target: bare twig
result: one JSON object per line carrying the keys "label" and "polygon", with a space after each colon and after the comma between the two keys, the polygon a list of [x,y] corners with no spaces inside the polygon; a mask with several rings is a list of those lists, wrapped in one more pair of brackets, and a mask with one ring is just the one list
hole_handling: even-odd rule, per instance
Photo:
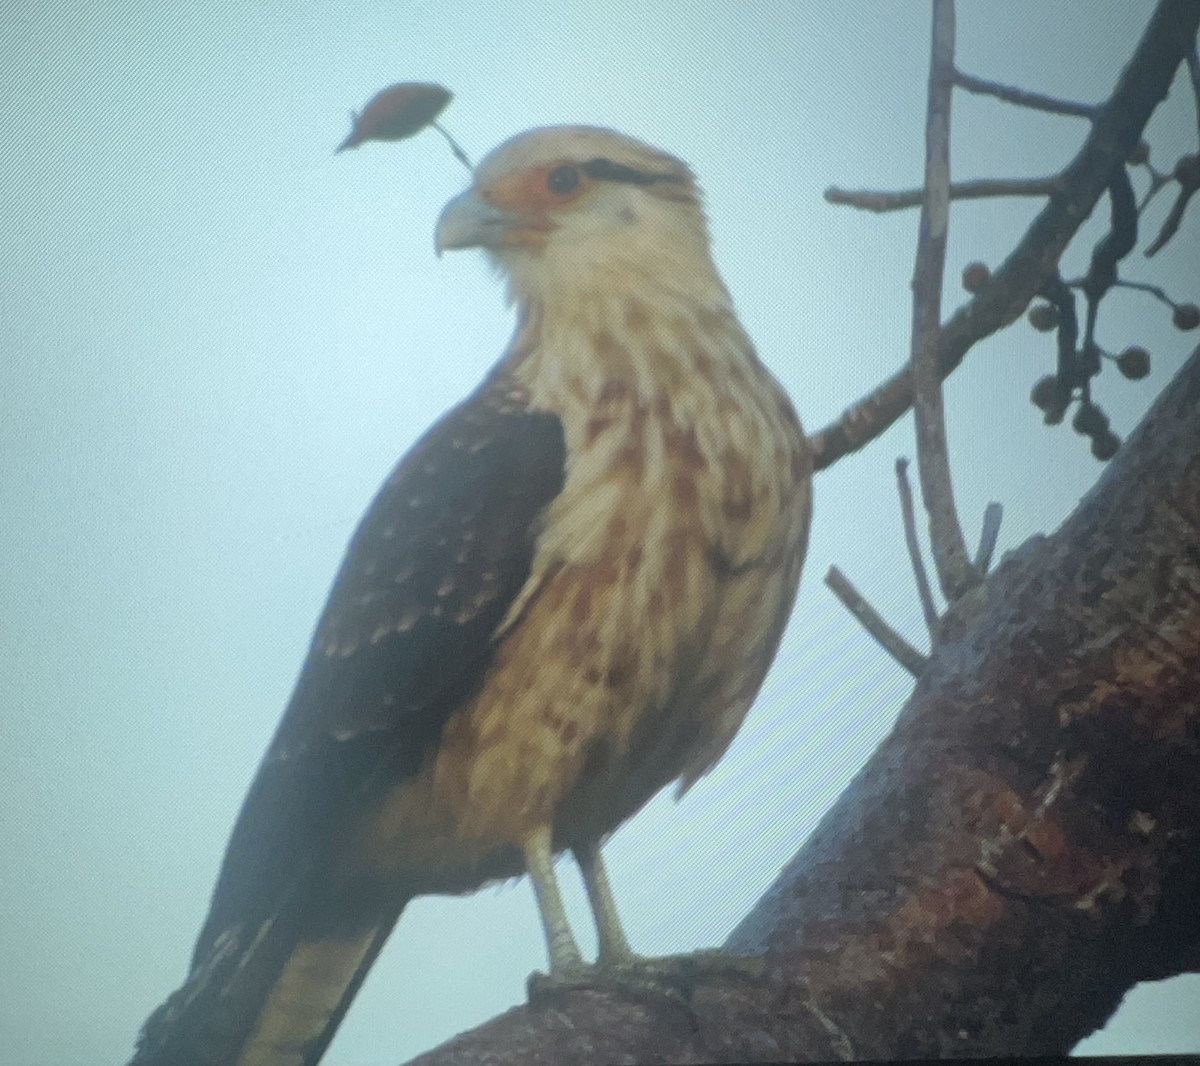
{"label": "bare twig", "polygon": [[980,541],[974,563],[977,572],[982,576],[986,575],[990,567],[1002,522],[1003,508],[999,502],[990,502],[985,509],[982,526]]}
{"label": "bare twig", "polygon": [[1099,106],[1063,100],[1038,93],[1019,89],[973,76],[956,69],[953,73],[954,84],[971,93],[992,96],[1012,104],[1051,113],[1093,119],[1099,110]]}
{"label": "bare twig", "polygon": [[1195,104],[1198,139],[1198,145],[1200,145],[1200,47],[1195,41],[1190,52],[1186,55],[1185,59],[1189,72]]}
{"label": "bare twig", "polygon": [[[1048,196],[1061,188],[1060,177],[1053,176],[1027,179],[983,179],[951,184],[949,192],[949,200],[967,200],[996,197]],[[824,199],[831,204],[848,206],[879,213],[918,207],[924,202],[925,190],[905,190],[893,192],[845,190],[835,186],[826,189]]]}
{"label": "bare twig", "polygon": [[954,0],[934,0],[931,58],[926,122],[925,199],[922,205],[913,286],[913,316],[910,348],[915,402],[918,470],[923,500],[928,517],[932,556],[945,600],[952,604],[978,579],[971,566],[955,506],[947,450],[943,401],[937,355],[940,332],[942,291],[949,216],[949,140],[955,29]]}
{"label": "bare twig", "polygon": [[874,639],[903,667],[915,677],[919,677],[929,660],[891,627],[866,601],[854,586],[836,566],[831,566],[825,578],[825,583]]}
{"label": "bare twig", "polygon": [[[1094,122],[1079,152],[1061,174],[1062,195],[1050,197],[1007,259],[995,270],[989,283],[955,312],[942,328],[938,351],[938,371],[943,378],[953,372],[973,345],[1019,317],[1048,274],[1053,272],[1064,250],[1108,184],[1111,169],[1132,153],[1151,114],[1166,94],[1180,62],[1192,47],[1200,20],[1200,5],[1193,0],[1164,0],[1158,5],[1133,55],[1108,100],[1097,109]],[[811,438],[816,470],[822,470],[881,435],[913,405],[910,368],[903,366]]]}
{"label": "bare twig", "polygon": [[1153,242],[1146,250],[1145,255],[1151,257],[1167,244],[1177,231],[1191,197],[1200,189],[1200,154],[1185,158],[1191,161],[1189,166],[1176,166],[1175,177],[1179,180],[1180,190],[1158,235]]}
{"label": "bare twig", "polygon": [[1084,377],[1081,385],[1084,402],[1090,401],[1090,378],[1100,371],[1100,358],[1095,341],[1095,329],[1099,303],[1117,281],[1119,261],[1130,252],[1136,244],[1138,219],[1133,191],[1126,166],[1122,163],[1112,169],[1109,184],[1110,214],[1110,229],[1094,248],[1087,275],[1083,279],[1081,287],[1087,302],[1083,345]]}
{"label": "bare twig", "polygon": [[[1166,292],[1163,288],[1149,283],[1139,282],[1118,278],[1112,285],[1116,288],[1121,288],[1148,293],[1174,310],[1178,304]],[[1085,280],[1084,278],[1072,278],[1065,283],[1074,288],[1082,288]]]}
{"label": "bare twig", "polygon": [[1039,290],[1039,294],[1048,300],[1056,309],[1058,320],[1056,332],[1056,360],[1055,391],[1051,400],[1043,409],[1046,423],[1051,425],[1061,423],[1076,388],[1084,381],[1077,346],[1079,328],[1075,297],[1070,288],[1057,273],[1047,276]]}
{"label": "bare twig", "polygon": [[916,531],[914,509],[911,489],[907,475],[908,459],[901,457],[896,460],[895,467],[901,506],[903,529],[925,622],[932,638],[936,636],[939,620],[937,609],[934,603]]}
{"label": "bare twig", "polygon": [[446,129],[439,123],[435,121],[429,124],[444,137],[455,157],[465,166],[468,171],[473,171],[474,169],[472,164],[465,152]]}
{"label": "bare twig", "polygon": [[1160,171],[1147,161],[1141,165],[1146,169],[1150,179],[1150,183],[1137,208],[1139,214],[1143,213],[1149,204],[1154,198],[1173,178],[1172,174]]}

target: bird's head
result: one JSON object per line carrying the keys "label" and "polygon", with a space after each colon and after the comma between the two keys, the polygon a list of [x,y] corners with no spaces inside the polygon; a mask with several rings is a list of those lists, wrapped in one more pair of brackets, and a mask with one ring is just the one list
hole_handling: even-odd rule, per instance
{"label": "bird's head", "polygon": [[545,298],[549,286],[594,290],[596,284],[637,287],[643,274],[662,279],[712,273],[707,228],[695,179],[686,164],[658,149],[608,129],[581,126],[541,127],[522,133],[495,148],[476,168],[474,184],[447,203],[437,223],[436,250],[482,247],[508,281],[514,299]]}

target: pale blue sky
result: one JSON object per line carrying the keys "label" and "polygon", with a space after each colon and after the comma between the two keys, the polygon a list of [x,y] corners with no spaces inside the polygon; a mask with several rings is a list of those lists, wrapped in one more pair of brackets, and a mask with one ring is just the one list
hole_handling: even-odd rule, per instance
{"label": "pale blue sky", "polygon": [[[94,1066],[125,1061],[142,1018],[182,977],[234,815],[290,689],[346,539],[381,478],[424,427],[481,376],[505,344],[512,317],[479,255],[433,256],[433,221],[468,177],[435,135],[333,157],[352,109],[395,80],[440,80],[457,94],[443,120],[474,157],[528,125],[573,121],[615,126],[688,159],[706,190],[718,261],[748,329],[811,429],[825,424],[905,358],[915,213],[876,219],[823,204],[826,185],[909,187],[920,179],[928,29],[926,5],[775,3],[364,2],[54,5],[9,3],[0,58],[0,656],[0,1028],[8,1066]],[[910,685],[833,600],[820,578],[836,562],[915,641],[922,631],[896,514],[891,463],[913,449],[908,422],[817,480],[814,536],[797,612],[757,706],[726,760],[679,805],[660,795],[608,845],[612,878],[635,948],[660,953],[719,943],[757,898],[890,725]],[[525,882],[411,905],[327,1057],[337,1066],[390,1066],[517,1002],[544,949]],[[1100,470],[1070,430],[1046,431],[1025,397],[1052,362],[1051,341],[1020,324],[979,347],[948,388],[952,454],[963,518],[972,539],[988,499],[1006,505],[1002,549],[1057,526]],[[972,72],[1082,99],[1107,96],[1152,5],[1120,0],[959,5],[960,64]],[[954,164],[957,176],[1038,175],[1060,167],[1081,141],[1084,125],[962,96],[955,101]],[[1098,394],[1124,434],[1193,345],[1147,299],[1118,292],[1102,312],[1102,343],[1116,350],[1138,340],[1154,353],[1154,373],[1138,384],[1105,373]],[[1088,1051],[1200,1050],[1200,980],[1141,988]],[[1000,261],[1037,204],[988,202],[954,209],[946,308],[961,302],[955,279],[968,260]],[[1195,220],[1152,267],[1136,256],[1126,271],[1194,298]],[[1194,148],[1195,117],[1182,90],[1153,121],[1151,141],[1161,162]],[[569,865],[563,875],[579,930],[589,931],[578,881]],[[1066,267],[1080,272],[1090,247],[1082,244]]]}

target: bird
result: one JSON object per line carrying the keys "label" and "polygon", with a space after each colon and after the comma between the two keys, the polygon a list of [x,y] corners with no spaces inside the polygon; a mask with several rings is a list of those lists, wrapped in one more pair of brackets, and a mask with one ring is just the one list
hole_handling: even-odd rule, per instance
{"label": "bird", "polygon": [[[350,539],[288,704],[240,809],[184,983],[145,1021],[131,1066],[315,1066],[406,905],[421,894],[465,894],[486,883],[529,874],[545,936],[550,981],[638,965],[618,916],[600,848],[611,833],[669,784],[681,795],[720,760],[744,720],[779,645],[800,581],[811,515],[812,453],[792,403],[756,353],[714,263],[702,195],[690,167],[663,150],[605,127],[548,125],[517,134],[486,155],[436,221],[436,251],[481,249],[502,278],[516,317],[511,341],[474,391],[434,423],[390,473]],[[568,851],[578,862],[597,929],[598,960],[585,963],[564,910],[553,862]]]}

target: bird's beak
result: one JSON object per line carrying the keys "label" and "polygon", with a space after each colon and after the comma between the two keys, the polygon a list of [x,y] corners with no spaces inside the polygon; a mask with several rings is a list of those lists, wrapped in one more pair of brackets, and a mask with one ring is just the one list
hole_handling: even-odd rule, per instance
{"label": "bird's beak", "polygon": [[476,247],[490,247],[498,244],[504,233],[511,229],[518,220],[514,215],[482,200],[472,187],[447,202],[440,216],[435,230],[435,248],[439,257],[446,250]]}

